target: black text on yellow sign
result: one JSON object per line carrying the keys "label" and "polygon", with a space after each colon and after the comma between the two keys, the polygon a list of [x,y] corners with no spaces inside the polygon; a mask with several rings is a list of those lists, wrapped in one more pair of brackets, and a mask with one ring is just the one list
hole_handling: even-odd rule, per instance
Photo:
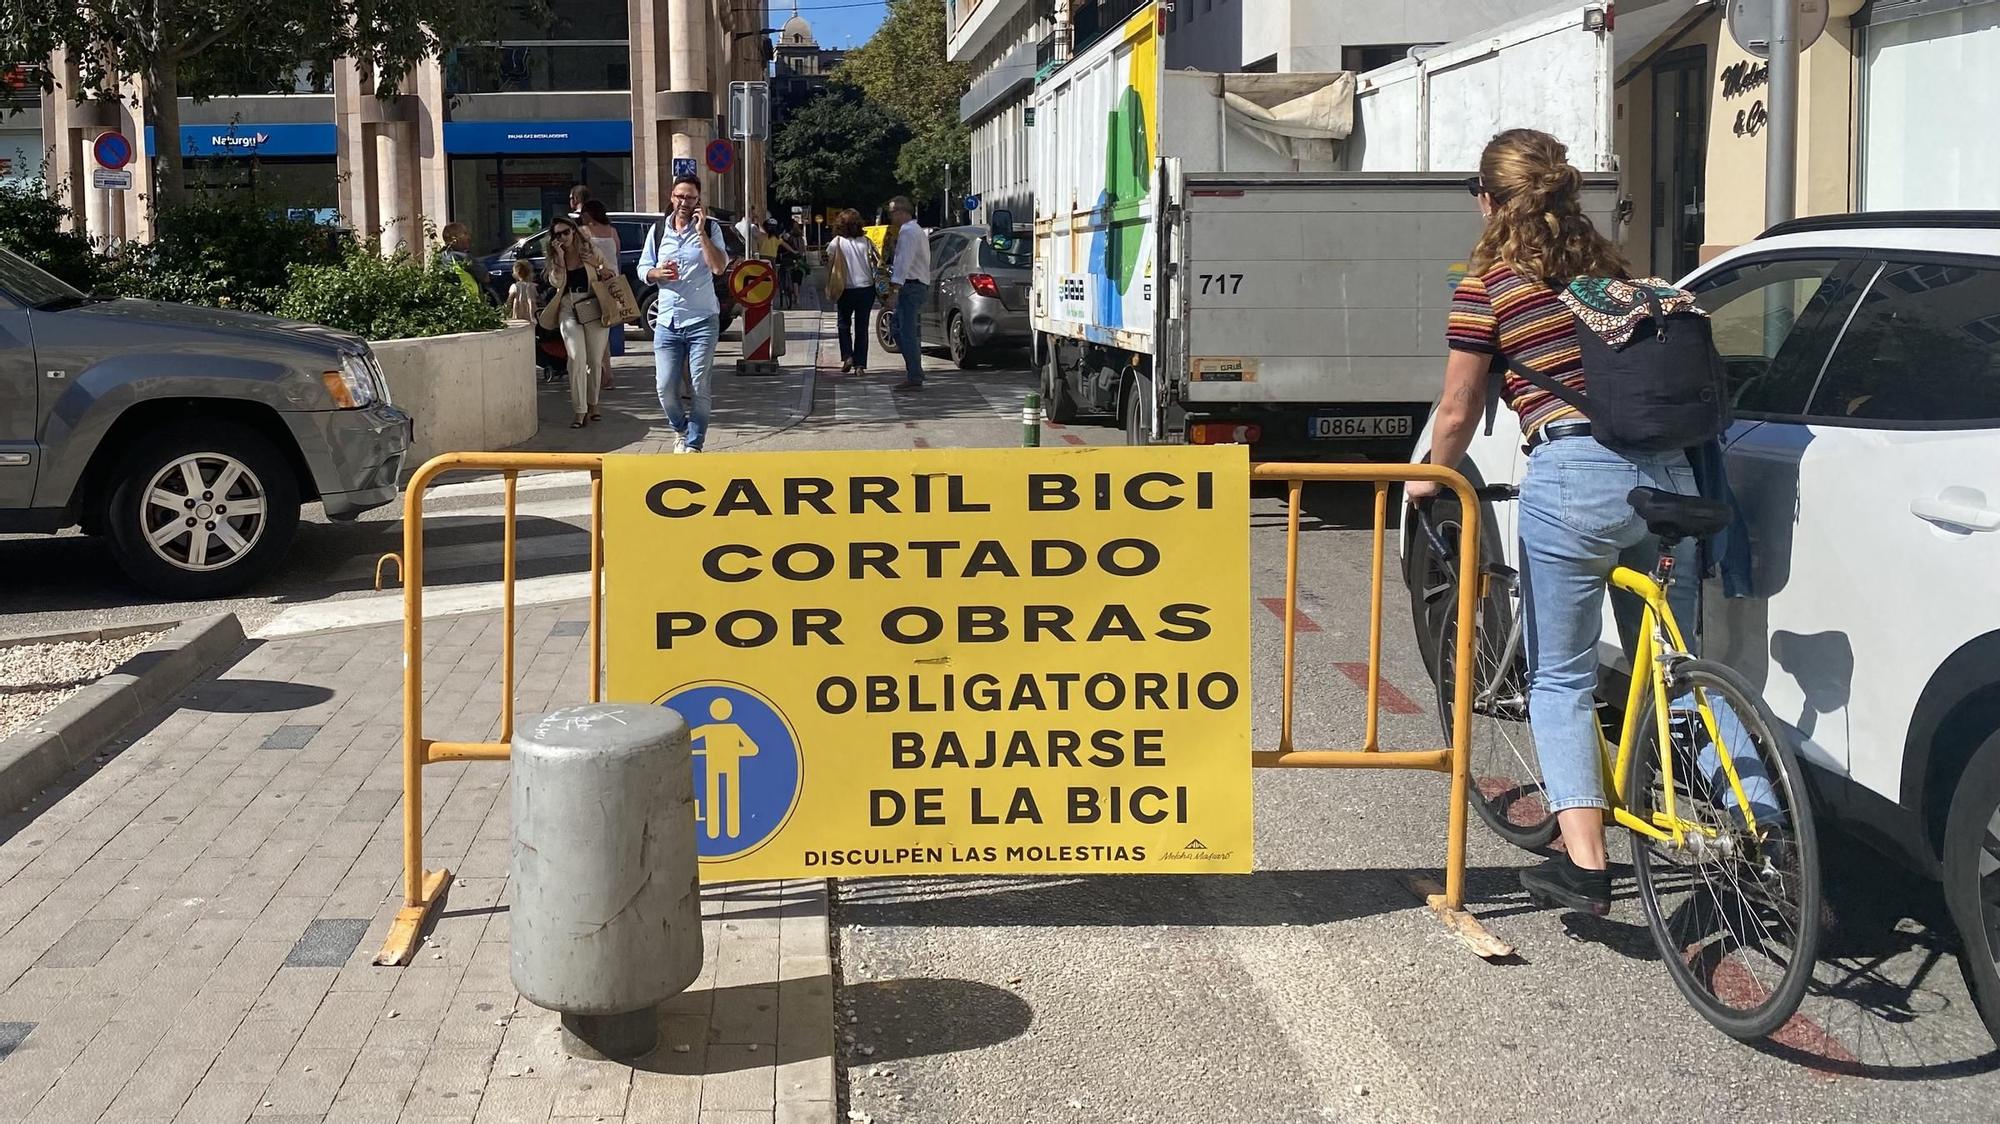
{"label": "black text on yellow sign", "polygon": [[1248,679],[1247,457],[1241,447],[606,457],[605,530],[611,698],[669,705],[686,717],[693,738],[702,875],[709,880],[866,874],[1239,873],[1252,867]]}

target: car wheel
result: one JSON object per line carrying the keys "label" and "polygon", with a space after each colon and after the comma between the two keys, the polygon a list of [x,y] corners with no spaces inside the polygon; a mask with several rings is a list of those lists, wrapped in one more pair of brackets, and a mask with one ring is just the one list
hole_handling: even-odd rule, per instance
{"label": "car wheel", "polygon": [[647,294],[643,302],[641,312],[641,320],[645,333],[649,336],[655,334],[658,324],[659,306],[657,288]]}
{"label": "car wheel", "polygon": [[1152,380],[1146,376],[1137,376],[1127,393],[1123,414],[1125,442],[1128,446],[1142,446],[1151,443],[1148,432],[1146,406],[1152,397]]}
{"label": "car wheel", "polygon": [[1944,843],[1944,896],[1961,938],[1961,968],[1985,1026],[1996,1042],[2000,1042],[2000,732],[1995,733],[1978,749],[1959,780],[1946,823]]}
{"label": "car wheel", "polygon": [[980,357],[971,344],[962,316],[953,312],[947,326],[947,343],[952,361],[960,370],[969,370],[976,366]]}
{"label": "car wheel", "polygon": [[1062,372],[1055,348],[1050,346],[1045,349],[1046,355],[1042,365],[1042,397],[1045,411],[1050,421],[1059,424],[1070,424],[1078,417],[1080,410],[1069,389],[1066,376]]}
{"label": "car wheel", "polygon": [[291,464],[265,436],[235,423],[206,421],[146,438],[121,464],[109,490],[104,517],[108,540],[117,563],[136,583],[157,594],[184,599],[206,599],[236,591],[267,575],[287,552],[299,519],[299,488]]}
{"label": "car wheel", "polygon": [[886,352],[894,354],[900,353],[900,347],[897,340],[894,313],[887,309],[883,309],[876,316],[876,332],[878,345]]}

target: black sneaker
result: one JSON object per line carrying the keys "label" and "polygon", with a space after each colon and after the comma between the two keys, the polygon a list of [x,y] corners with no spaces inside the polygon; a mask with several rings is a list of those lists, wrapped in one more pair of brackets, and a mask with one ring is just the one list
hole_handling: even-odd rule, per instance
{"label": "black sneaker", "polygon": [[1521,873],[1520,880],[1531,898],[1541,904],[1559,906],[1577,912],[1603,917],[1609,913],[1611,904],[1610,877],[1608,871],[1583,869],[1575,865],[1567,855],[1562,855]]}

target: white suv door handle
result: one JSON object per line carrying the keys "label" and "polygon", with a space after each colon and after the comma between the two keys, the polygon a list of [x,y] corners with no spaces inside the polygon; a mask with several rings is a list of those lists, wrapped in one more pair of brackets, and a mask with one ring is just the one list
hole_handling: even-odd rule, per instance
{"label": "white suv door handle", "polygon": [[1983,505],[1984,496],[1970,489],[1948,488],[1936,498],[1920,498],[1912,501],[1910,508],[1912,514],[1925,521],[1955,529],[1974,531],[1989,531],[2000,530],[2000,512]]}

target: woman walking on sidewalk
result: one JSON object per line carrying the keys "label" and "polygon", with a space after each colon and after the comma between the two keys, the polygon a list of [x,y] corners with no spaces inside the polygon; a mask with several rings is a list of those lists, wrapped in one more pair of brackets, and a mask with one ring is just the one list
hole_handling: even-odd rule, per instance
{"label": "woman walking on sidewalk", "polygon": [[544,275],[559,295],[543,313],[543,321],[552,321],[559,330],[568,356],[569,379],[574,418],[570,428],[582,428],[587,422],[600,419],[599,405],[602,379],[608,364],[608,330],[600,301],[593,293],[592,280],[607,281],[615,274],[577,222],[564,217],[554,220]]}
{"label": "woman walking on sidewalk", "polygon": [[836,220],[836,237],[830,242],[826,254],[829,269],[826,295],[837,304],[837,331],[842,362],[841,373],[866,371],[868,359],[869,315],[877,298],[876,277],[879,261],[874,245],[863,233],[861,214],[850,207],[840,212]]}
{"label": "woman walking on sidewalk", "polygon": [[[581,206],[580,214],[583,230],[603,261],[617,271],[622,247],[617,229],[611,222],[606,206],[597,199],[586,199]],[[612,387],[612,372],[608,357],[611,353],[623,354],[622,347],[615,347],[614,335],[622,337],[622,328],[615,329],[607,323],[607,359],[600,372],[600,389],[608,392]]]}

